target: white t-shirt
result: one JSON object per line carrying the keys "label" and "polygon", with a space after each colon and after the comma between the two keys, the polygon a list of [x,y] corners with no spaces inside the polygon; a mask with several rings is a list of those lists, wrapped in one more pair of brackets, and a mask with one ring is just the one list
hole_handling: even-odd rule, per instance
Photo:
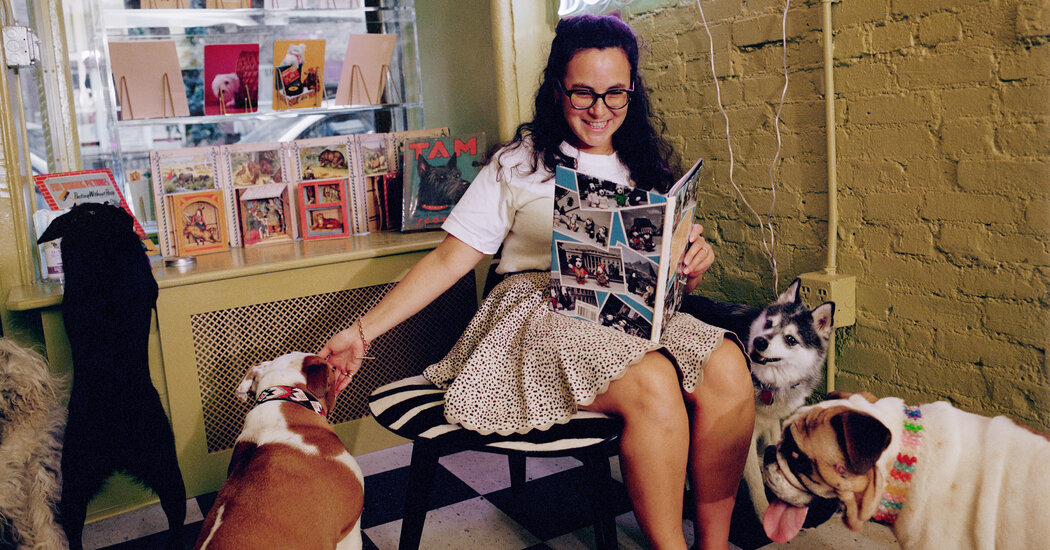
{"label": "white t-shirt", "polygon": [[[537,158],[537,170],[529,175],[532,148],[528,141],[513,149],[504,148],[497,152],[495,158],[481,170],[448,216],[441,228],[483,254],[494,254],[504,245],[497,273],[510,273],[526,270],[549,270],[551,265],[551,249],[554,203],[554,177]],[[600,155],[585,153],[563,142],[560,149],[569,156],[577,159],[577,171],[616,183],[633,186],[629,171],[616,155]]]}

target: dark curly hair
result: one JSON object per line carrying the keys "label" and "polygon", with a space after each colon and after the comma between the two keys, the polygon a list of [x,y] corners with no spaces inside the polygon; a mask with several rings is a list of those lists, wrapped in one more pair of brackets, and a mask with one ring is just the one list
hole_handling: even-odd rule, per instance
{"label": "dark curly hair", "polygon": [[568,63],[577,52],[586,49],[619,48],[626,53],[631,69],[631,82],[634,90],[622,124],[612,137],[612,145],[622,162],[627,166],[637,187],[665,192],[675,182],[675,174],[679,169],[678,159],[673,149],[659,133],[665,129],[664,121],[652,112],[651,103],[638,71],[639,51],[638,40],[628,25],[615,16],[580,15],[559,20],[549,56],[535,100],[533,120],[520,125],[508,146],[519,147],[525,139],[530,139],[535,153],[531,172],[537,171],[539,160],[549,172],[554,172],[558,164],[575,168],[575,160],[562,152],[559,145],[564,141],[571,141],[575,136],[564,117],[558,97],[558,85],[566,75]]}

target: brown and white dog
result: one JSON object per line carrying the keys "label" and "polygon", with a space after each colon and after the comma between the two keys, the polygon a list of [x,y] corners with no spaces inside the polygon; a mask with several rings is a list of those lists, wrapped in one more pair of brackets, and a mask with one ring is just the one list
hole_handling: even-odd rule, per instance
{"label": "brown and white dog", "polygon": [[359,466],[332,429],[324,415],[333,408],[338,394],[335,374],[320,356],[295,352],[252,367],[238,388],[238,395],[243,401],[254,395],[258,404],[245,416],[244,427],[235,444],[228,475],[202,526],[195,549],[228,550],[258,547],[354,550],[362,548],[360,521],[363,507],[363,477]]}
{"label": "brown and white dog", "polygon": [[903,549],[1028,549],[1046,547],[1050,538],[1050,516],[1045,509],[1045,500],[1050,491],[1050,439],[1001,416],[992,418],[964,412],[943,401],[909,408],[898,398],[877,399],[866,392],[803,407],[786,420],[779,445],[766,448],[763,473],[766,485],[779,500],[771,503],[763,521],[768,537],[780,543],[794,537],[805,517],[805,507],[816,498],[838,499],[844,504],[844,520],[850,529],[859,531],[870,518],[889,525]]}

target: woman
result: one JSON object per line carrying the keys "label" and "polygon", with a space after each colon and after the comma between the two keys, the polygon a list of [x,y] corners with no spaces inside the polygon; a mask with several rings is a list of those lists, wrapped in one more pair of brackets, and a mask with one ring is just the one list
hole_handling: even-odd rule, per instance
{"label": "woman", "polygon": [[[487,255],[503,249],[498,270],[506,279],[493,289],[452,351],[424,373],[434,383],[446,388],[446,417],[481,433],[541,430],[572,415],[579,408],[622,416],[621,465],[636,517],[655,548],[686,548],[681,526],[682,498],[687,471],[695,488],[700,549],[728,548],[729,521],[753,426],[753,394],[747,362],[737,345],[723,345],[724,332],[680,313],[671,318],[660,344],[549,311],[549,277],[555,166],[562,164],[618,184],[665,191],[673,183],[672,150],[654,131],[648,99],[639,75],[637,40],[628,26],[614,17],[579,16],[559,22],[535,105],[535,119],[519,127],[514,139],[491,158],[442,226],[449,234],[436,249],[423,258],[378,305],[328,342],[319,354],[348,376],[359,370],[368,342],[429,304]],[[690,292],[713,262],[713,252],[694,224],[682,269]]]}

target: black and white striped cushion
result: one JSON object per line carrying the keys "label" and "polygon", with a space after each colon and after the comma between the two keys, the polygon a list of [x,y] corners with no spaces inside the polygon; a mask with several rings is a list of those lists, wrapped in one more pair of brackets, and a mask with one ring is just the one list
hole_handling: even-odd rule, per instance
{"label": "black and white striped cushion", "polygon": [[523,434],[500,435],[496,434],[483,435],[448,422],[444,416],[444,390],[436,387],[421,375],[394,382],[376,389],[369,397],[369,407],[377,422],[396,434],[411,440],[430,439],[442,444],[500,452],[517,451],[537,455],[563,455],[617,438],[623,429],[621,419],[599,413],[580,411],[566,423],[553,425],[547,430],[535,429]]}

